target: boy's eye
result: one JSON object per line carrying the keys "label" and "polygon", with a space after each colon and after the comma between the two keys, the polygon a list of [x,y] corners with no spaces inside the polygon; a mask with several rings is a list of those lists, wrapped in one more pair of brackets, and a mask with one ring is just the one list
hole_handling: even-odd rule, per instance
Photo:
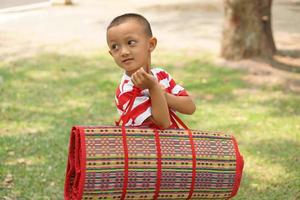
{"label": "boy's eye", "polygon": [[117,44],[113,44],[112,46],[111,44],[111,49],[114,50],[118,49],[118,45]]}
{"label": "boy's eye", "polygon": [[128,45],[135,45],[136,43],[137,42],[133,40],[129,40],[128,43]]}

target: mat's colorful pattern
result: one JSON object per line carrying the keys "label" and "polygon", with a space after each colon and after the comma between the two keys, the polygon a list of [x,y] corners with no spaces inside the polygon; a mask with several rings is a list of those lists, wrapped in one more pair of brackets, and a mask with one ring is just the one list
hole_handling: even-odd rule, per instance
{"label": "mat's colorful pattern", "polygon": [[[126,128],[126,137],[128,153],[128,173],[125,199],[136,199],[140,200],[149,199],[187,199],[191,191],[191,187],[193,167],[192,150],[187,130],[159,130],[155,134],[155,131],[150,129],[134,128]],[[110,127],[87,126],[73,128],[70,144],[69,160],[65,188],[65,199],[77,199],[76,194],[72,193],[82,193],[82,199],[86,200],[113,199],[120,199],[124,193],[124,148],[121,127]],[[191,130],[193,137],[196,159],[196,164],[193,190],[191,194],[191,199],[227,199],[234,195],[237,191],[242,173],[243,161],[240,155],[234,138],[230,135],[218,132],[204,132]],[[76,149],[73,153],[71,148]],[[160,176],[159,180],[156,179]]]}

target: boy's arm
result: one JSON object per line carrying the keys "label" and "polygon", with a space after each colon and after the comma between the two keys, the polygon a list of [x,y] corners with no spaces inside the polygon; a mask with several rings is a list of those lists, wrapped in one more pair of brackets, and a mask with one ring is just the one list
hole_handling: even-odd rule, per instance
{"label": "boy's arm", "polygon": [[167,128],[169,127],[171,123],[168,106],[165,94],[164,93],[161,89],[159,84],[155,78],[151,75],[147,73],[142,68],[136,72],[132,75],[132,80],[134,84],[138,87],[143,88],[148,88],[150,97],[151,98],[152,114],[152,119],[156,125],[157,125],[163,128]]}
{"label": "boy's arm", "polygon": [[188,114],[190,115],[194,113],[196,109],[196,107],[191,97],[189,96],[176,96],[172,94],[168,93],[164,91],[166,99],[168,105],[173,109],[179,112],[184,114]]}
{"label": "boy's arm", "polygon": [[[161,88],[164,93],[169,107],[181,113],[190,115],[194,113],[196,109],[196,107],[192,99],[180,85],[177,85],[173,78],[172,78],[170,74],[163,70],[161,70],[161,76],[163,76],[165,80],[160,84]],[[165,91],[167,87],[169,92]],[[168,84],[165,83],[166,79],[168,82]]]}
{"label": "boy's arm", "polygon": [[152,110],[152,117],[155,123],[156,124],[164,128],[168,128],[169,127],[171,123],[170,118],[168,106],[166,99],[166,98],[158,83],[157,83],[151,88],[149,88],[149,93],[151,98]]}

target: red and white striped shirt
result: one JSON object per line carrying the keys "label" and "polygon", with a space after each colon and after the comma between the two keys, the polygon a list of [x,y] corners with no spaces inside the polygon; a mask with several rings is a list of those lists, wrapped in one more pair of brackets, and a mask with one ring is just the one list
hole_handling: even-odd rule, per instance
{"label": "red and white striped shirt", "polygon": [[[149,94],[149,89],[145,89],[139,91],[135,100],[133,104],[131,112],[132,116],[126,124],[126,126],[138,126],[142,125],[146,119],[152,115],[151,106],[151,100]],[[134,94],[133,89],[134,84],[131,80],[131,77],[124,73],[121,82],[116,91],[116,95],[115,97],[117,109],[121,117],[125,111],[126,112],[128,105]],[[150,70],[154,77],[158,80],[159,84],[164,86],[166,92],[170,93],[177,96],[188,96],[186,90],[181,86],[175,83],[174,79],[164,70],[160,68],[155,68]]]}

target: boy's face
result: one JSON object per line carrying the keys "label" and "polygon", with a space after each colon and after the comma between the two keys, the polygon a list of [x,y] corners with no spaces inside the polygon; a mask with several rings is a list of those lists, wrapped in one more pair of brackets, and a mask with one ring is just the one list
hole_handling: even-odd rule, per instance
{"label": "boy's face", "polygon": [[107,34],[107,41],[109,48],[109,52],[114,59],[118,66],[124,69],[128,75],[131,75],[140,68],[143,67],[147,72],[150,68],[151,56],[151,51],[153,51],[156,45],[156,38],[147,36],[145,32],[144,28],[140,23],[133,19],[112,27],[108,29]]}

